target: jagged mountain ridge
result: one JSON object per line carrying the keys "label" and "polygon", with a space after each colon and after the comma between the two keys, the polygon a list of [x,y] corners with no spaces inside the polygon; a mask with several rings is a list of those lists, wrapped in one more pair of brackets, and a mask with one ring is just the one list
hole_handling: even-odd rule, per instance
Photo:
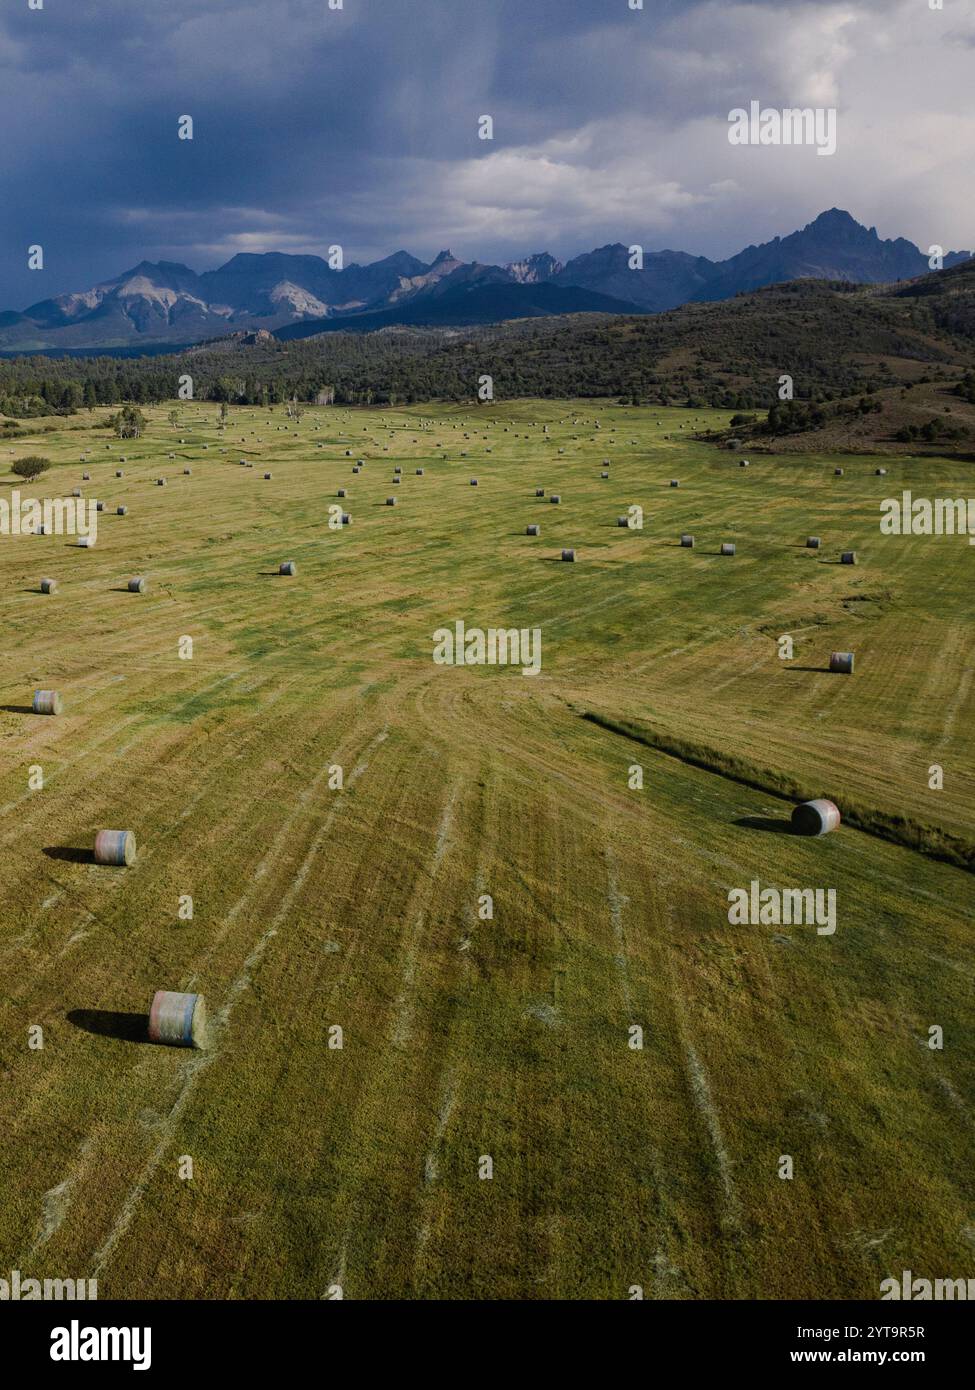
{"label": "jagged mountain ridge", "polygon": [[[487,322],[553,312],[661,312],[689,302],[717,301],[776,283],[811,278],[871,284],[895,282],[923,275],[929,270],[927,255],[903,238],[885,241],[846,212],[833,208],[791,235],[747,248],[721,263],[671,250],[645,252],[640,266],[629,247],[613,243],[561,263],[545,251],[505,265],[462,262],[445,249],[428,265],[402,250],[374,263],[335,269],[323,257],[272,252],[237,254],[223,266],[200,274],[180,263],[144,261],[114,279],[86,290],[41,301],[22,311],[0,312],[0,349],[73,348],[204,341],[233,331],[289,330],[285,336],[302,336],[339,321],[349,329],[404,323]],[[945,255],[946,269],[967,259],[968,251]]]}

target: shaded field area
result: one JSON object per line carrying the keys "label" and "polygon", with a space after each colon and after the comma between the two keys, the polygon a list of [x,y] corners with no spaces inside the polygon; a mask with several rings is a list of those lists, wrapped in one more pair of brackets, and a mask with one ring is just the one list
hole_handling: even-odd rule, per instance
{"label": "shaded field area", "polygon": [[[968,845],[975,840],[970,549],[964,537],[881,537],[877,521],[883,496],[968,496],[972,467],[943,459],[858,459],[753,457],[750,469],[689,435],[727,424],[727,414],[521,400],[484,409],[308,410],[296,425],[281,410],[233,409],[225,431],[214,407],[183,403],[176,430],[158,408],[143,439],[123,441],[84,427],[18,441],[0,456],[0,497],[11,497],[6,460],[40,451],[55,465],[25,496],[85,495],[106,501],[91,551],[62,536],[0,536],[0,1078],[0,1266],[38,1277],[97,1277],[105,1298],[478,1298],[743,1298],[876,1297],[887,1274],[963,1278],[974,1258],[972,874],[850,824],[818,841],[787,834],[792,785]],[[541,631],[542,668],[434,665],[433,633],[455,624]],[[836,890],[836,933],[808,924],[731,924],[728,893],[752,884]],[[158,988],[204,992],[213,1018],[213,1045],[203,1053],[149,1045],[143,1019]],[[128,870],[93,863],[94,834],[101,828],[131,828],[139,851]],[[30,713],[35,688],[61,691],[61,717]],[[832,650],[856,652],[855,676],[828,673]],[[776,785],[728,776],[742,766],[763,769]],[[617,525],[632,505],[644,509],[642,530]],[[710,750],[714,764],[672,755],[677,747]],[[330,529],[330,506],[352,521]]]}

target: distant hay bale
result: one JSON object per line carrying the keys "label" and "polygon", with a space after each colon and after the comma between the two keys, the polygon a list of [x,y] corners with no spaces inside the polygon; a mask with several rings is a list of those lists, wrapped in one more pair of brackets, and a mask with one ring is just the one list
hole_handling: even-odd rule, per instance
{"label": "distant hay bale", "polygon": [[129,592],[142,594],[146,591],[146,581],[144,577],[138,576],[129,579],[127,586]]}
{"label": "distant hay bale", "polygon": [[101,501],[96,501],[96,511],[100,513],[105,511],[105,504]]}
{"label": "distant hay bale", "polygon": [[855,565],[857,563],[856,552],[854,551],[846,551],[841,553],[841,564]]}
{"label": "distant hay bale", "polygon": [[77,546],[80,548],[93,548],[95,543],[93,538],[89,535],[84,537],[79,537],[77,541]]}
{"label": "distant hay bale", "polygon": [[470,486],[478,486],[478,482],[477,478],[470,478]]}
{"label": "distant hay bale", "polygon": [[90,481],[91,475],[86,471],[83,475],[83,481]]}
{"label": "distant hay bale", "polygon": [[272,476],[271,472],[265,472],[263,476],[264,480],[271,480]]}
{"label": "distant hay bale", "polygon": [[351,518],[350,514],[342,513],[341,520],[341,525],[347,525],[351,524]]}
{"label": "distant hay bale", "polygon": [[123,470],[120,469],[115,471],[116,478],[120,478],[124,476]]}
{"label": "distant hay bale", "polygon": [[101,830],[96,834],[94,853],[96,862],[103,865],[120,866],[129,866],[136,858],[136,845],[134,833],[127,830]]}
{"label": "distant hay bale", "polygon": [[116,508],[116,515],[123,516],[127,514],[127,506],[121,505]]}
{"label": "distant hay bale", "polygon": [[739,467],[745,468],[750,466],[750,461],[746,459],[742,459],[739,463]]}
{"label": "distant hay bale", "polygon": [[32,707],[34,714],[57,716],[63,712],[63,699],[59,692],[51,690],[36,690],[33,696]]}
{"label": "distant hay bale", "polygon": [[279,574],[285,576],[292,576],[296,575],[296,565],[294,561],[288,561],[286,562],[282,562],[279,566]]}
{"label": "distant hay bale", "polygon": [[678,488],[680,485],[679,480],[671,479],[670,482],[670,488]]}
{"label": "distant hay bale", "polygon": [[574,562],[576,557],[574,549],[563,549],[561,552],[561,561]]}
{"label": "distant hay bale", "polygon": [[834,468],[834,476],[844,476],[844,469],[840,467]]}
{"label": "distant hay bale", "polygon": [[82,496],[82,492],[80,488],[74,488],[72,491],[72,496],[75,498],[79,498]]}
{"label": "distant hay bale", "polygon": [[800,804],[794,808],[791,818],[792,826],[797,833],[812,836],[819,836],[829,833],[837,828],[842,820],[838,807],[830,800],[819,798]]}
{"label": "distant hay bale", "polygon": [[394,466],[394,474],[402,474],[402,466]]}
{"label": "distant hay bale", "polygon": [[183,476],[192,476],[192,468],[187,467],[183,469]]}
{"label": "distant hay bale", "polygon": [[385,505],[390,506],[395,506],[397,503],[397,498],[394,496],[390,497],[387,497]]}
{"label": "distant hay bale", "polygon": [[58,584],[55,579],[43,577],[40,582],[40,591],[44,594],[53,594],[57,592],[58,588]]}
{"label": "distant hay bale", "polygon": [[167,480],[164,478],[158,478],[157,481],[157,486],[165,486]]}
{"label": "distant hay bale", "polygon": [[608,479],[610,475],[608,471],[602,471],[600,475],[602,479]]}
{"label": "distant hay bale", "polygon": [[149,1040],[158,1044],[206,1049],[208,1041],[208,1024],[205,997],[200,994],[161,990],[156,990],[150,1005],[148,1032]]}
{"label": "distant hay bale", "polygon": [[877,468],[875,471],[875,476],[886,476],[887,470],[884,468]]}
{"label": "distant hay bale", "polygon": [[352,467],[352,474],[360,474],[360,467],[357,465]]}
{"label": "distant hay bale", "polygon": [[536,488],[535,493],[535,497],[545,497],[545,492],[544,488]]}
{"label": "distant hay bale", "polygon": [[832,652],[830,656],[829,666],[830,672],[845,674],[853,674],[855,657],[853,652]]}
{"label": "distant hay bale", "polygon": [[536,536],[540,535],[540,528],[538,524],[529,524],[526,528],[526,534],[530,536]]}
{"label": "distant hay bale", "polygon": [[734,556],[736,553],[736,547],[735,543],[726,543],[721,543],[720,552],[721,556]]}
{"label": "distant hay bale", "polygon": [[628,516],[619,516],[617,519],[617,527],[629,527],[629,520]]}
{"label": "distant hay bale", "polygon": [[424,476],[424,470],[422,467],[415,470],[415,476]]}
{"label": "distant hay bale", "polygon": [[806,548],[815,549],[819,549],[821,544],[820,538],[815,536],[808,536],[806,542]]}
{"label": "distant hay bale", "polygon": [[680,546],[686,548],[693,548],[695,543],[695,539],[693,535],[685,533],[680,536]]}
{"label": "distant hay bale", "polygon": [[561,494],[552,494],[549,499],[551,503],[556,504],[560,504],[561,500]]}
{"label": "distant hay bale", "polygon": [[337,491],[337,496],[340,498],[345,498],[347,495],[347,488],[339,488]]}

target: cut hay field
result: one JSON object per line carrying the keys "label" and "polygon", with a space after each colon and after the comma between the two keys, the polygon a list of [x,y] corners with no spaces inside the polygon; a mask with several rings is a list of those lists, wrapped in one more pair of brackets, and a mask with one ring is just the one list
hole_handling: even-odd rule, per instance
{"label": "cut hay field", "polygon": [[[59,536],[0,537],[0,1276],[97,1277],[101,1298],[368,1299],[628,1299],[637,1285],[647,1298],[876,1298],[884,1276],[970,1277],[975,1253],[972,874],[848,823],[821,840],[792,837],[776,777],[899,827],[910,820],[963,847],[975,841],[972,549],[963,538],[881,537],[882,496],[969,496],[970,464],[871,458],[753,456],[751,466],[690,438],[692,428],[726,426],[728,414],[525,401],[486,407],[308,411],[295,427],[282,410],[233,409],[224,435],[213,405],[154,408],[145,438],[113,443],[82,414],[0,452],[0,497],[10,498],[12,458],[40,451],[56,466],[24,496],[70,496],[91,450],[86,496],[106,500],[93,550]],[[455,624],[542,629],[542,671],[434,664],[432,633]],[[836,889],[837,929],[729,923],[729,889],[763,886]],[[146,1043],[144,1017],[156,988],[205,993],[215,1026],[206,1052]],[[139,854],[127,870],[92,863],[94,836],[102,828],[133,830]],[[29,712],[36,687],[62,692],[60,718]],[[853,678],[824,672],[831,650],[856,652]],[[644,507],[643,531],[616,526],[630,504]],[[327,508],[338,504],[353,523],[331,531]],[[794,636],[794,659],[779,659],[780,635]]]}

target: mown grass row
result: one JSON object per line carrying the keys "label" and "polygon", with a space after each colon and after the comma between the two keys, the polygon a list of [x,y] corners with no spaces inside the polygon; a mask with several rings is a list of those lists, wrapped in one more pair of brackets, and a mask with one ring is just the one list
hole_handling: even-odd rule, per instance
{"label": "mown grass row", "polygon": [[[583,718],[601,727],[692,765],[785,800],[804,801],[826,796],[837,801],[834,791],[801,784],[789,775],[773,769],[761,767],[745,759],[627,720],[614,719],[595,711],[582,711]],[[908,817],[884,812],[843,797],[838,802],[844,821],[859,830],[970,872],[975,872],[975,844],[939,827]]]}

